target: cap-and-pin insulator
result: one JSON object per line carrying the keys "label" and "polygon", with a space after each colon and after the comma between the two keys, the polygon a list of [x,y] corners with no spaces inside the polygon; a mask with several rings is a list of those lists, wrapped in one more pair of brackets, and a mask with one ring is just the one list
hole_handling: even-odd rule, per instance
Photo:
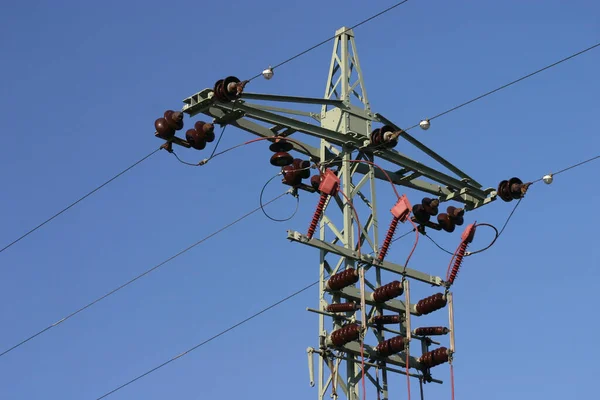
{"label": "cap-and-pin insulator", "polygon": [[167,140],[171,138],[175,135],[175,131],[182,129],[184,125],[183,118],[183,113],[179,111],[167,110],[162,117],[155,120],[155,127],[158,137]]}
{"label": "cap-and-pin insulator", "polygon": [[450,233],[454,231],[457,225],[459,226],[464,223],[464,209],[455,207],[450,205],[447,209],[447,213],[442,213],[437,216],[438,223],[443,230]]}
{"label": "cap-and-pin insulator", "polygon": [[375,289],[371,296],[372,300],[378,303],[382,303],[392,299],[399,296],[403,293],[403,286],[401,282],[396,280],[392,282]]}
{"label": "cap-and-pin insulator", "polygon": [[445,335],[449,333],[449,329],[445,327],[437,326],[439,327],[420,327],[415,329],[414,332],[415,335],[424,336],[434,336]]}
{"label": "cap-and-pin insulator", "polygon": [[397,315],[377,315],[372,317],[370,321],[372,324],[380,325],[397,324],[401,322],[401,318],[400,315],[396,314]]}
{"label": "cap-and-pin insulator", "polygon": [[413,207],[412,211],[415,218],[418,223],[424,224],[430,221],[430,217],[438,214],[439,210],[438,208],[439,204],[439,200],[425,197],[422,200],[421,204],[418,204]]}
{"label": "cap-and-pin insulator", "polygon": [[186,131],[186,139],[193,149],[201,150],[206,147],[206,143],[214,141],[215,137],[214,130],[214,125],[203,121],[198,121],[194,124],[194,128]]}
{"label": "cap-and-pin insulator", "polygon": [[334,313],[341,312],[350,312],[355,311],[360,309],[360,304],[358,304],[353,302],[349,302],[347,303],[338,303],[330,304],[326,307],[326,311]]}
{"label": "cap-and-pin insulator", "polygon": [[531,183],[524,183],[518,178],[514,177],[509,180],[504,180],[499,183],[497,190],[498,195],[504,202],[509,202],[520,199],[524,197]]}
{"label": "cap-and-pin insulator", "polygon": [[419,358],[419,362],[426,368],[431,368],[449,361],[449,350],[445,347],[441,347],[429,352],[424,354]]}

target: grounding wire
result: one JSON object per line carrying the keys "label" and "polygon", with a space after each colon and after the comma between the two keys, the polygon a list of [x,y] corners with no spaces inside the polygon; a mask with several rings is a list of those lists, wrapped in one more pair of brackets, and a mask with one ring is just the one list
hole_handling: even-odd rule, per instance
{"label": "grounding wire", "polygon": [[0,353],[0,357],[5,355],[23,345],[47,331],[55,327],[89,308],[138,280],[192,249],[205,241],[222,232],[246,218],[257,212],[265,206],[279,199],[289,192],[289,190],[274,198],[268,202],[248,212],[242,216],[210,234],[153,267],[140,274],[80,308],[72,312],[56,322],[50,325]]}
{"label": "grounding wire", "polygon": [[89,192],[55,214],[49,218],[39,224],[18,238],[14,240],[0,249],[0,253],[1,253],[39,229],[76,205],[121,176],[159,151],[162,148],[158,148],[152,152],[128,167],[117,174],[105,182],[95,188]]}

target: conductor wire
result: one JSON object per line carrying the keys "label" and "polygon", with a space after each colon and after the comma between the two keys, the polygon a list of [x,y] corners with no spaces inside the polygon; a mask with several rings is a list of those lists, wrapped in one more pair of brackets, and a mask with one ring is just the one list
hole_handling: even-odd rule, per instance
{"label": "conductor wire", "polygon": [[297,213],[299,209],[299,197],[297,193],[293,196],[296,198],[296,206],[294,211],[291,216],[284,219],[279,219],[272,217],[268,215],[263,204],[263,198],[264,192],[266,188],[272,180],[283,174],[280,172],[269,179],[263,186],[260,193],[259,200],[260,207],[264,215],[269,219],[276,222],[283,222],[291,220]]}

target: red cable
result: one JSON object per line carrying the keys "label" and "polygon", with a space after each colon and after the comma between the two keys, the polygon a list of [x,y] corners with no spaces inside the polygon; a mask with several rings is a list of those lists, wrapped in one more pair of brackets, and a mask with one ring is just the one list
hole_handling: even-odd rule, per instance
{"label": "red cable", "polygon": [[416,235],[415,241],[412,249],[405,263],[404,269],[405,271],[411,258],[418,244],[419,238],[419,233],[418,228],[414,222],[409,218],[408,220],[410,221],[414,228]]}
{"label": "red cable", "polygon": [[454,378],[454,376],[453,364],[451,363],[450,362],[450,367],[451,383],[451,399],[454,400],[455,398]]}
{"label": "red cable", "polygon": [[396,188],[394,183],[388,174],[383,168],[376,164],[376,163],[364,160],[342,160],[342,162],[359,163],[363,163],[371,165],[377,168],[382,171],[386,178],[390,183],[398,199],[401,197],[398,192]]}

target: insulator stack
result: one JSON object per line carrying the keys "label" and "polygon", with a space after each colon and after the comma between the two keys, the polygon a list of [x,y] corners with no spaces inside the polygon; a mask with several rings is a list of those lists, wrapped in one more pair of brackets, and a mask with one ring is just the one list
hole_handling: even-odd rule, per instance
{"label": "insulator stack", "polygon": [[399,222],[399,219],[394,217],[391,222],[387,233],[383,243],[380,250],[378,257],[379,261],[383,261],[389,249],[389,247],[393,239],[397,226]]}
{"label": "insulator stack", "polygon": [[245,86],[248,81],[241,82],[237,77],[233,76],[228,77],[217,81],[215,84],[213,92],[214,92],[214,98],[222,102],[229,102],[235,100],[239,98]]}
{"label": "insulator stack", "polygon": [[449,356],[448,349],[444,347],[439,348],[424,354],[419,358],[419,362],[426,368],[431,368],[449,361]]}
{"label": "insulator stack", "polygon": [[347,268],[347,269],[334,275],[330,277],[326,284],[326,288],[333,291],[342,289],[343,288],[355,284],[359,278],[358,271],[352,268]]}
{"label": "insulator stack", "polygon": [[275,153],[270,160],[271,165],[281,167],[287,166],[293,163],[294,159],[288,152],[294,147],[290,142],[283,138],[276,138],[272,144],[269,147],[270,150]]}
{"label": "insulator stack", "polygon": [[371,132],[370,137],[371,145],[380,147],[391,148],[395,147],[398,143],[398,137],[401,131],[395,132],[393,127],[386,125],[381,128],[376,129]]}
{"label": "insulator stack", "polygon": [[295,158],[291,165],[287,165],[282,168],[283,174],[283,178],[282,182],[287,185],[292,186],[296,186],[298,185],[303,181],[301,180],[310,177],[310,161]]}
{"label": "insulator stack", "polygon": [[437,326],[439,327],[423,327],[417,328],[413,331],[415,335],[424,336],[432,336],[445,335],[449,333],[449,329],[445,327]]}
{"label": "insulator stack", "polygon": [[396,280],[392,282],[378,288],[374,290],[371,296],[374,301],[378,303],[382,303],[392,299],[399,296],[403,293],[403,286],[401,282]]}
{"label": "insulator stack", "polygon": [[504,180],[499,183],[497,191],[498,195],[502,200],[506,202],[510,202],[514,200],[520,199],[524,197],[531,183],[524,183],[518,178],[514,177],[509,180]]}
{"label": "insulator stack", "polygon": [[360,309],[360,305],[359,304],[350,302],[351,303],[340,303],[330,304],[326,307],[326,311],[334,313],[341,312],[348,312],[355,311]]}
{"label": "insulator stack", "polygon": [[449,206],[446,213],[439,214],[437,218],[439,226],[446,231],[450,233],[454,231],[456,226],[461,226],[464,222],[464,209]]}
{"label": "insulator stack", "polygon": [[184,125],[183,120],[183,113],[178,111],[168,110],[164,112],[164,116],[155,120],[155,128],[158,135],[157,136],[163,139],[167,140],[171,138],[175,135],[175,131],[182,129]]}
{"label": "insulator stack", "polygon": [[401,322],[401,320],[400,315],[376,315],[371,318],[371,321],[373,324],[380,325],[397,324]]}
{"label": "insulator stack", "polygon": [[202,121],[197,121],[194,125],[194,129],[189,129],[186,133],[186,139],[193,149],[200,150],[205,148],[207,142],[211,142],[215,140],[214,128],[213,124]]}
{"label": "insulator stack", "polygon": [[390,339],[384,341],[378,344],[375,349],[381,356],[387,356],[401,352],[405,349],[405,338],[401,336],[397,336]]}
{"label": "insulator stack", "polygon": [[358,340],[360,336],[360,326],[357,324],[349,324],[331,333],[330,337],[331,343],[335,346],[341,346],[355,340]]}
{"label": "insulator stack", "polygon": [[439,204],[439,199],[423,198],[421,203],[414,206],[412,210],[414,216],[417,222],[421,224],[424,224],[430,221],[430,217],[438,214],[439,210],[438,208]]}
{"label": "insulator stack", "polygon": [[421,300],[416,304],[416,308],[417,312],[421,315],[425,315],[441,309],[445,307],[447,303],[447,299],[445,297],[442,293],[437,293]]}
{"label": "insulator stack", "polygon": [[475,232],[475,224],[470,224],[465,230],[462,235],[461,238],[462,241],[456,254],[454,264],[448,278],[448,284],[452,285],[457,276],[466,252],[468,245],[472,242]]}

